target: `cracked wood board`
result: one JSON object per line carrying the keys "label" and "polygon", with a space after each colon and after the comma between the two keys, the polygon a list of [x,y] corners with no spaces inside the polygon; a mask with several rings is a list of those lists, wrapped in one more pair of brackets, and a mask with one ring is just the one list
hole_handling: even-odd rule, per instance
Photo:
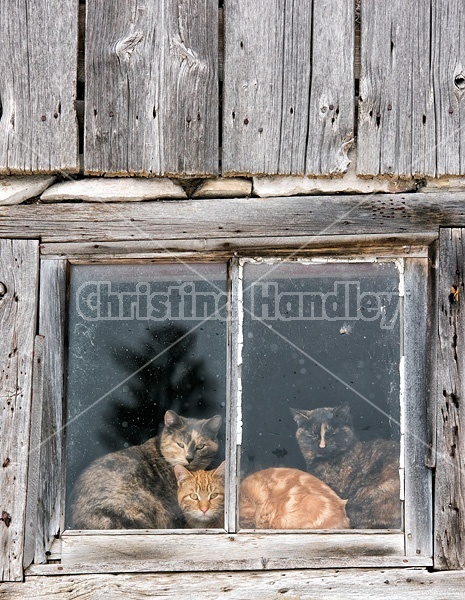
{"label": "cracked wood board", "polygon": [[465,503],[465,486],[463,475],[465,464],[465,440],[463,428],[465,421],[465,371],[464,353],[465,335],[464,303],[465,299],[464,281],[465,277],[465,230],[445,228],[440,230],[439,247],[438,316],[439,333],[437,365],[438,381],[436,399],[437,409],[436,438],[435,505],[434,534],[434,567],[440,569],[465,569],[465,547],[463,543]]}
{"label": "cracked wood board", "polygon": [[207,0],[193,0],[135,3],[119,0],[109,3],[87,0],[86,59],[86,96],[84,169],[87,174],[118,174],[203,176],[216,174],[218,170],[218,4]]}
{"label": "cracked wood board", "polygon": [[228,0],[224,6],[225,61],[223,127],[223,173],[228,175],[241,174],[259,174],[331,175],[345,173],[349,163],[347,153],[353,141],[354,101],[354,4],[352,0],[328,0],[325,4],[303,0],[283,3],[276,0]]}
{"label": "cracked wood board", "polygon": [[0,54],[0,103],[2,110],[0,121],[0,172],[9,174],[30,173],[47,173],[61,171],[78,172],[78,135],[75,105],[76,93],[78,0],[25,0],[19,3],[12,0],[3,0],[0,4],[0,38],[2,42],[2,50]]}
{"label": "cracked wood board", "polygon": [[32,387],[33,355],[37,307],[38,277],[38,240],[0,240],[0,514],[0,581],[23,581],[23,563],[30,423]]}

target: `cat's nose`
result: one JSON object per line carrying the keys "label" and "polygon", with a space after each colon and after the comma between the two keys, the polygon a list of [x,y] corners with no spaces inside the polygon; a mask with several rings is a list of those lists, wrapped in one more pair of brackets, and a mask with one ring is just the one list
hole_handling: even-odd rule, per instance
{"label": "cat's nose", "polygon": [[194,457],[189,455],[188,456],[187,454],[186,459],[189,464],[193,461]]}

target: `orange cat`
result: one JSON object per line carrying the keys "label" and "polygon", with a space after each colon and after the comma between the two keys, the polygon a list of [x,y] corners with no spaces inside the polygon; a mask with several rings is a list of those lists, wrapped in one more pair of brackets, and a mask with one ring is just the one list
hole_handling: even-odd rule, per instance
{"label": "orange cat", "polygon": [[345,529],[349,528],[350,524],[345,511],[346,500],[342,500],[330,487],[317,478],[305,472],[290,468],[269,468],[250,475],[243,480],[240,486],[240,526],[244,528],[265,529]]}
{"label": "orange cat", "polygon": [[192,528],[224,528],[224,487],[225,461],[217,469],[208,471],[200,470],[191,472],[181,465],[175,465],[174,471],[178,484],[178,502],[188,526]]}

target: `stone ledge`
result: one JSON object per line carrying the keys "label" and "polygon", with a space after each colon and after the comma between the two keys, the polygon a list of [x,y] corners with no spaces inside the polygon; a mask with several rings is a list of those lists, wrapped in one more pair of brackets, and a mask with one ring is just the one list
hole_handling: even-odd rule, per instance
{"label": "stone ledge", "polygon": [[465,177],[447,177],[449,178],[444,178],[427,180],[426,184],[419,189],[419,191],[424,192],[451,191],[449,192],[465,191]]}
{"label": "stone ledge", "polygon": [[223,198],[246,197],[251,195],[252,191],[252,181],[244,178],[231,178],[225,177],[204,181],[192,196],[195,198]]}
{"label": "stone ledge", "polygon": [[348,155],[350,162],[348,169],[342,177],[326,178],[291,176],[261,176],[253,178],[253,193],[260,197],[307,195],[336,194],[338,193],[351,194],[397,193],[417,190],[417,183],[414,179],[404,180],[389,178],[377,178],[367,179],[358,177],[356,172],[357,156],[357,149],[352,149]]}
{"label": "stone ledge", "polygon": [[167,199],[183,199],[188,198],[183,188],[167,178],[142,179],[130,178],[89,178],[87,179],[68,181],[56,184],[44,192],[41,196],[42,202],[59,202],[65,200],[80,200],[88,202],[137,202],[146,200]]}
{"label": "stone ledge", "polygon": [[264,177],[253,177],[253,191],[255,196],[264,197],[333,194],[337,193],[352,194],[396,193],[416,190],[416,182],[412,180],[374,179],[362,179],[357,177],[354,172],[349,171],[341,178],[315,178],[286,176]]}
{"label": "stone ledge", "polygon": [[57,177],[49,176],[29,175],[31,176],[10,176],[0,177],[0,205],[14,205],[19,204],[31,198],[38,196],[54,183]]}

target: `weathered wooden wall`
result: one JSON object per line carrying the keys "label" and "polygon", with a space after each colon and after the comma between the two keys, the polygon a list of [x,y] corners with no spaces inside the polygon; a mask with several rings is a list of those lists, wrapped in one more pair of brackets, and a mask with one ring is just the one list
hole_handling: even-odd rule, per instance
{"label": "weathered wooden wall", "polygon": [[0,580],[23,580],[23,562],[30,421],[31,411],[33,357],[37,304],[39,243],[34,240],[0,240],[0,514]]}
{"label": "weathered wooden wall", "polygon": [[438,298],[439,331],[438,346],[437,427],[437,450],[435,488],[435,511],[434,556],[436,568],[457,569],[465,569],[465,546],[464,542],[465,524],[465,485],[464,480],[465,458],[465,439],[463,431],[465,419],[465,351],[465,317],[464,313],[465,291],[465,229],[461,228],[452,229],[446,228],[441,231],[440,238]]}
{"label": "weathered wooden wall", "polygon": [[348,166],[347,152],[354,138],[353,82],[354,0],[333,0],[323,3],[306,0],[225,0],[225,49],[223,147],[223,173],[301,174],[327,174],[344,172]]}
{"label": "weathered wooden wall", "polygon": [[460,34],[461,25],[465,19],[465,4],[460,0],[362,0],[362,39],[358,134],[358,173],[365,176],[382,174],[406,176],[439,176],[465,173],[465,129],[463,125],[465,114],[465,41]]}
{"label": "weathered wooden wall", "polygon": [[97,575],[41,577],[26,577],[25,584],[0,584],[0,595],[7,600],[113,600],[146,600],[153,597],[159,600],[198,600],[218,600],[224,598],[235,600],[251,599],[256,600],[277,600],[281,598],[292,600],[314,600],[320,598],[332,600],[369,598],[373,600],[416,600],[426,597],[430,600],[463,600],[463,575],[456,572],[429,573],[424,569],[393,569],[373,570],[365,569],[317,570],[304,570],[206,574],[202,573],[146,574]]}
{"label": "weathered wooden wall", "polygon": [[0,67],[0,172],[22,173],[59,171],[74,172],[78,170],[78,134],[75,109],[78,13],[78,0],[27,0],[20,2],[13,0],[2,0],[0,4],[0,38],[1,42]]}
{"label": "weathered wooden wall", "polygon": [[[77,64],[78,0],[3,1],[0,8],[0,37],[4,41],[0,58],[0,172],[74,171],[78,169],[76,111],[81,118],[84,173],[94,174],[211,176],[217,174],[252,174],[339,175],[348,169],[347,151],[354,142],[358,146],[357,167],[360,176],[430,177],[465,174],[465,64],[463,60],[465,42],[459,31],[465,18],[465,6],[461,0],[362,0],[361,48],[354,53],[356,22],[353,0],[224,0],[222,9],[209,0],[117,1],[109,3],[91,0],[81,4],[79,66],[79,84],[76,88]],[[356,88],[359,69],[353,55],[362,56],[358,98]]]}
{"label": "weathered wooden wall", "polygon": [[157,174],[173,174],[196,175],[215,174],[218,168],[218,4],[207,0],[164,0],[160,2],[137,2],[122,0],[104,3],[98,0],[87,0],[86,65],[85,171],[90,174],[115,173],[146,175]]}

